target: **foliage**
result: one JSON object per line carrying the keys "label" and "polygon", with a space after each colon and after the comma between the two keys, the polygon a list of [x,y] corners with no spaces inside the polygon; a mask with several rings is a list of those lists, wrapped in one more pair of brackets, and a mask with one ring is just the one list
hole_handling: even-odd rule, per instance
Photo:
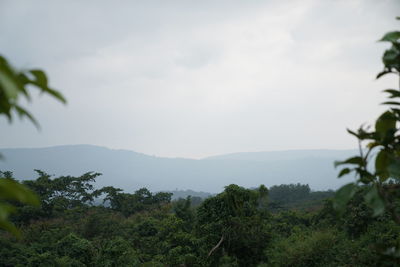
{"label": "foliage", "polygon": [[195,214],[194,213],[192,206],[191,198],[190,196],[185,199],[179,199],[173,203],[173,210],[176,216],[177,217],[183,221],[186,225],[186,229],[189,230],[193,227],[194,219]]}
{"label": "foliage", "polygon": [[300,229],[305,229],[311,226],[312,218],[309,213],[300,212],[300,211],[285,210],[280,212],[273,215],[270,221],[271,229],[272,233],[276,236],[283,237],[288,237],[292,235],[296,231]]}
{"label": "foliage", "polygon": [[90,241],[79,237],[72,233],[66,236],[57,242],[55,248],[57,254],[63,257],[66,256],[72,259],[76,259],[77,260],[85,265],[89,264],[93,261],[94,253],[94,248]]}
{"label": "foliage", "polygon": [[122,189],[115,188],[111,186],[108,186],[96,191],[96,195],[106,194],[103,203],[108,203],[112,209],[120,212],[126,216],[129,216],[135,213],[142,211],[146,209],[159,207],[159,206],[170,202],[171,200],[172,193],[163,192],[159,192],[155,194],[151,193],[148,189],[144,188],[137,190],[134,194],[124,193],[123,194]]}
{"label": "foliage", "polygon": [[[26,117],[38,127],[39,125],[36,119],[24,108],[19,103],[19,99],[22,97],[29,101],[31,99],[30,88],[35,87],[43,94],[47,94],[60,101],[66,103],[65,98],[57,91],[49,87],[47,75],[41,69],[35,69],[20,71],[13,68],[6,58],[0,55],[0,115],[4,115],[11,122],[16,113],[21,118]],[[34,205],[38,204],[37,198],[25,187],[12,179],[0,179],[0,228],[4,229],[18,236],[19,233],[14,225],[9,220],[9,216],[16,210],[12,202],[17,202]],[[0,172],[0,178],[5,174]],[[3,157],[0,153],[0,159]]]}
{"label": "foliage", "polygon": [[140,266],[140,262],[138,258],[138,254],[131,246],[129,242],[121,237],[116,237],[106,242],[103,248],[100,252],[100,256],[98,262],[98,266],[116,267],[119,266]]}
{"label": "foliage", "polygon": [[306,198],[310,193],[310,188],[308,185],[296,184],[288,184],[290,185],[286,185],[272,186],[269,190],[269,195],[270,199],[276,202],[283,203],[285,203],[293,201],[294,199],[298,200]]}
{"label": "foliage", "polygon": [[302,266],[306,267],[317,266],[336,266],[333,264],[338,255],[337,252],[333,247],[337,241],[337,235],[334,231],[325,230],[323,231],[317,231],[313,232],[305,231],[297,232],[293,234],[288,238],[277,241],[267,253],[269,256],[269,264],[272,266]]}
{"label": "foliage", "polygon": [[39,205],[39,202],[36,196],[24,186],[22,185],[13,178],[11,172],[0,172],[0,177],[5,177],[0,179],[0,228],[4,229],[12,233],[17,236],[19,236],[19,232],[13,223],[9,221],[10,215],[16,211],[15,205],[12,205],[16,202],[25,203],[23,204]]}
{"label": "foliage", "polygon": [[308,184],[300,184],[296,184],[276,185],[269,188],[269,206],[273,212],[281,211],[287,209],[296,209],[303,208],[307,210],[310,210],[317,207],[323,206],[322,200],[333,196],[335,192],[331,191],[318,191],[312,192]]}
{"label": "foliage", "polygon": [[34,69],[23,71],[15,70],[8,61],[4,57],[0,55],[0,115],[5,115],[11,123],[13,116],[13,111],[21,117],[26,117],[38,127],[38,123],[34,117],[18,103],[20,98],[23,96],[27,100],[31,100],[30,87],[36,87],[42,94],[46,94],[66,104],[66,101],[62,94],[55,90],[49,87],[47,75],[41,69]]}
{"label": "foliage", "polygon": [[[349,200],[353,198],[357,191],[360,185],[364,185],[363,196],[367,205],[372,208],[373,216],[377,216],[382,215],[386,210],[390,213],[394,221],[400,224],[400,138],[399,130],[400,124],[400,108],[398,110],[400,94],[400,89],[387,89],[383,91],[388,95],[388,101],[382,103],[389,107],[377,118],[373,129],[361,126],[357,131],[348,130],[349,133],[353,135],[358,139],[360,150],[360,154],[343,161],[335,162],[336,166],[346,165],[339,173],[339,177],[351,173],[355,173],[357,179],[356,182],[348,184],[339,189],[334,202],[334,206],[340,211],[344,211]],[[385,34],[379,41],[391,43],[391,47],[384,52],[382,59],[384,66],[384,70],[377,75],[378,79],[388,74],[394,74],[400,78],[400,31],[393,31]],[[400,250],[397,249],[400,257]]]}
{"label": "foliage", "polygon": [[[390,107],[379,116],[375,123],[375,127],[371,130],[367,127],[360,127],[356,132],[349,130],[347,131],[358,139],[360,146],[360,155],[352,157],[344,161],[335,162],[335,166],[348,165],[339,172],[339,177],[354,172],[357,177],[356,183],[351,183],[341,188],[338,192],[335,204],[339,208],[343,209],[347,201],[351,199],[357,190],[357,186],[361,184],[368,185],[368,190],[365,194],[365,200],[369,206],[373,209],[375,216],[382,214],[385,208],[391,212],[394,219],[400,223],[400,219],[396,205],[396,200],[399,196],[400,168],[400,138],[399,131],[400,111],[397,107],[400,103],[396,101],[400,96],[400,91],[395,89],[387,89],[383,91],[388,94],[388,98],[394,100],[382,103]],[[400,32],[389,32],[379,41],[391,43],[391,48],[385,51],[382,60],[384,64],[384,70],[377,75],[377,79],[390,73],[400,76]],[[375,163],[372,169],[369,165],[374,154]],[[361,147],[365,143],[365,147]]]}
{"label": "foliage", "polygon": [[198,226],[197,230],[199,234],[205,237],[206,244],[216,244],[209,248],[210,265],[217,265],[222,256],[226,253],[227,256],[237,258],[240,266],[252,266],[261,260],[263,256],[260,252],[267,246],[269,237],[268,228],[264,222],[268,217],[264,209],[260,209],[260,205],[266,196],[265,186],[260,186],[259,190],[251,190],[240,187],[236,185],[230,185],[225,188],[225,191],[218,195],[205,200],[197,210]]}
{"label": "foliage", "polygon": [[[24,183],[39,195],[43,207],[26,211],[27,205],[18,205],[19,213],[11,218],[23,229],[20,241],[5,233],[0,236],[0,266],[7,266],[396,266],[396,259],[382,258],[382,253],[387,252],[383,247],[373,246],[374,242],[394,246],[398,244],[400,227],[392,222],[387,215],[372,218],[372,210],[363,203],[363,192],[358,192],[348,207],[345,217],[338,218],[329,200],[323,209],[308,211],[302,207],[294,209],[286,208],[271,214],[268,203],[270,190],[263,186],[256,189],[248,189],[235,185],[230,185],[220,194],[207,198],[198,206],[192,206],[190,197],[170,202],[170,194],[153,193],[143,187],[131,194],[112,187],[96,189],[92,187],[98,174],[88,173],[76,177],[72,176],[52,177],[38,170],[38,178]],[[101,198],[107,199],[102,205]]]}

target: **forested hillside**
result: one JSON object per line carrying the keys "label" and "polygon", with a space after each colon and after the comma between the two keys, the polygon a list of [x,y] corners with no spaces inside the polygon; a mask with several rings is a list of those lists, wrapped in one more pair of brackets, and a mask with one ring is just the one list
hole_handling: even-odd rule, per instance
{"label": "forested hillside", "polygon": [[[223,192],[205,199],[191,198],[171,200],[172,193],[163,192],[153,193],[145,188],[138,189],[133,193],[126,193],[122,190],[111,186],[98,189],[92,187],[99,173],[86,173],[78,177],[71,176],[53,177],[37,169],[37,179],[22,182],[39,196],[42,205],[37,207],[18,205],[12,220],[22,230],[21,240],[6,232],[0,232],[0,266],[379,266],[383,257],[376,246],[381,244],[386,246],[400,241],[398,234],[400,227],[392,222],[386,213],[374,219],[371,211],[363,202],[361,195],[353,200],[342,217],[338,217],[328,197],[332,196],[332,191],[312,192],[307,184],[294,184],[274,186],[269,189],[262,185],[254,189],[248,189],[232,184],[226,186]],[[396,263],[390,257],[385,259],[389,266]],[[3,172],[1,176],[12,178],[12,172]]]}

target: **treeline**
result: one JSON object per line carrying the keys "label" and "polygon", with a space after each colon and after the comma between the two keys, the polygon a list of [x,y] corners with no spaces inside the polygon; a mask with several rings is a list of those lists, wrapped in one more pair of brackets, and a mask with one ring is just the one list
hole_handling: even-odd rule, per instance
{"label": "treeline", "polygon": [[[386,248],[396,245],[400,240],[400,229],[387,214],[377,217],[372,217],[372,211],[364,204],[362,192],[357,193],[343,214],[338,215],[329,199],[333,191],[312,192],[308,186],[299,184],[274,186],[269,189],[262,185],[254,189],[247,189],[233,184],[226,187],[222,193],[198,200],[194,206],[191,197],[171,200],[172,193],[164,192],[153,193],[143,187],[131,194],[110,186],[95,190],[94,183],[98,173],[87,173],[77,177],[65,176],[55,178],[37,169],[38,179],[22,182],[39,196],[41,205],[37,207],[18,205],[12,220],[21,229],[22,237],[18,239],[6,232],[0,232],[0,266],[396,266],[399,262],[395,255],[390,255]],[[11,172],[2,172],[3,179],[13,179]]]}
{"label": "treeline", "polygon": [[320,191],[311,191],[309,185],[299,184],[285,184],[273,186],[269,188],[269,193],[270,207],[272,212],[289,209],[297,209],[311,211],[309,210],[321,208],[323,205],[325,200],[334,196],[334,190]]}
{"label": "treeline", "polygon": [[213,195],[214,194],[206,192],[200,191],[195,191],[187,189],[188,190],[181,190],[175,189],[177,190],[167,191],[173,194],[172,196],[172,200],[175,200],[181,198],[186,198],[187,196],[198,197],[204,199],[209,197]]}

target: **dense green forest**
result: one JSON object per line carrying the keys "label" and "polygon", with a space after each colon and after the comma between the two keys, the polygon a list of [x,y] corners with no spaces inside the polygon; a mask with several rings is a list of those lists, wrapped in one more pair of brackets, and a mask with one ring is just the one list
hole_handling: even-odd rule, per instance
{"label": "dense green forest", "polygon": [[[394,266],[396,259],[383,254],[384,249],[399,242],[400,227],[393,222],[387,213],[373,218],[372,210],[364,204],[361,192],[349,203],[345,213],[339,217],[333,207],[330,198],[334,191],[312,192],[308,185],[296,184],[274,186],[269,189],[262,185],[258,188],[248,189],[232,184],[219,194],[203,199],[187,197],[171,201],[172,193],[162,192],[153,193],[143,187],[130,195],[115,187],[94,188],[97,173],[86,173],[78,177],[67,176],[53,177],[37,169],[38,177],[34,180],[27,180],[22,182],[39,196],[41,205],[36,207],[14,203],[18,208],[11,218],[22,233],[19,239],[7,232],[0,232],[0,266],[7,266],[376,266],[381,265]],[[1,172],[3,179],[14,179],[12,172]]]}
{"label": "dense green forest", "polygon": [[[95,187],[96,179],[101,173],[89,172],[77,177],[69,176],[55,177],[37,169],[37,179],[20,181],[10,171],[0,170],[0,266],[260,266],[400,266],[400,108],[400,92],[398,88],[384,90],[388,99],[384,104],[387,110],[376,119],[374,127],[360,127],[357,131],[347,130],[359,141],[359,155],[335,163],[336,167],[341,167],[338,177],[354,173],[355,181],[345,185],[336,191],[314,191],[306,184],[283,184],[270,187],[246,188],[233,184],[227,185],[222,193],[205,197],[197,196],[173,199],[173,192],[151,192],[145,188],[138,188],[133,194],[112,186],[100,188]],[[49,87],[46,73],[37,69],[16,71],[4,57],[0,56],[0,113],[11,121],[17,115],[28,118],[38,127],[37,122],[30,112],[19,105],[18,98],[30,99],[29,89],[33,86],[42,92],[64,103],[65,99],[59,92]],[[393,31],[384,35],[380,40],[391,44],[381,57],[385,68],[378,74],[377,79],[390,74],[400,78],[400,31]]]}

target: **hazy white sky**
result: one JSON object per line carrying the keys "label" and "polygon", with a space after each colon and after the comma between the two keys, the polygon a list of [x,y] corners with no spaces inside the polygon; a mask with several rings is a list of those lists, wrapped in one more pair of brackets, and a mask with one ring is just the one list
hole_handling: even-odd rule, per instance
{"label": "hazy white sky", "polygon": [[49,74],[51,84],[66,96],[69,105],[64,106],[47,97],[36,97],[28,106],[43,127],[40,132],[28,121],[16,121],[10,126],[4,118],[0,119],[0,147],[33,147],[69,144],[92,144],[133,150],[153,155],[173,157],[200,157],[231,152],[323,148],[338,149],[356,147],[355,141],[345,130],[373,120],[383,108],[378,105],[384,98],[379,90],[398,85],[392,77],[377,81],[373,78],[382,68],[380,57],[386,45],[376,42],[385,32],[399,28],[400,23],[394,19],[400,10],[400,0],[335,0],[237,1],[228,0],[192,1],[30,1],[0,0],[0,53],[5,55],[19,68],[41,67]]}

